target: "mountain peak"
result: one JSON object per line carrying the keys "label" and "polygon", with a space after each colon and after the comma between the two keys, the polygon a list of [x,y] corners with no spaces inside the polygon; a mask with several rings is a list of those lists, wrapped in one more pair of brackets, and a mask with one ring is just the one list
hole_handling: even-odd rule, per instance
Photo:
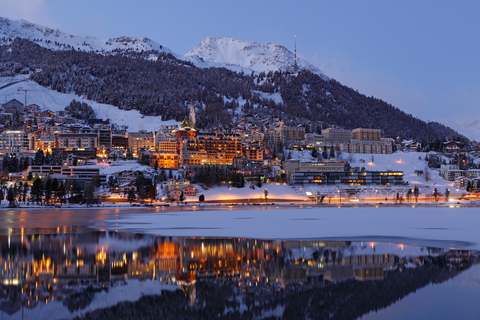
{"label": "mountain peak", "polygon": [[19,20],[11,20],[0,17],[0,44],[2,44],[1,37],[6,39],[18,37],[32,41],[43,47],[54,50],[65,50],[72,49],[86,51],[107,53],[116,50],[149,51],[153,50],[160,52],[172,53],[169,49],[146,37],[119,37],[111,39],[100,39],[93,37],[86,37],[71,35],[56,29],[52,29],[47,27],[35,24],[23,19]]}
{"label": "mountain peak", "polygon": [[[206,37],[194,48],[183,57],[188,59],[202,67],[204,62],[208,62],[222,65],[237,72],[239,68],[246,72],[256,71],[254,72],[285,71],[294,72],[294,53],[288,50],[285,46],[276,44],[270,42],[264,43],[232,38],[226,38]],[[300,70],[306,69],[321,76],[326,79],[329,79],[319,69],[301,58],[297,58],[297,64]],[[206,66],[212,66],[207,64]]]}

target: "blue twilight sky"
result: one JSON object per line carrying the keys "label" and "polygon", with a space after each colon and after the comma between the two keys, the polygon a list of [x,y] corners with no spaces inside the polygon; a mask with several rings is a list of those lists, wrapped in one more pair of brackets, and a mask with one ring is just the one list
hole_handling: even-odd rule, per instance
{"label": "blue twilight sky", "polygon": [[464,122],[480,119],[478,112],[480,104],[480,17],[480,1],[408,1],[315,1],[249,0],[235,1],[225,0],[219,1],[99,0],[0,0],[0,15],[12,19],[24,19],[77,35],[90,35],[101,38],[123,36],[146,36],[169,48],[175,53],[184,54],[208,36],[227,37],[282,44],[293,51],[294,43],[293,36],[297,34],[297,48],[299,55],[320,68],[325,74],[365,94],[381,98],[397,107],[422,119],[440,121],[446,123],[453,121]]}

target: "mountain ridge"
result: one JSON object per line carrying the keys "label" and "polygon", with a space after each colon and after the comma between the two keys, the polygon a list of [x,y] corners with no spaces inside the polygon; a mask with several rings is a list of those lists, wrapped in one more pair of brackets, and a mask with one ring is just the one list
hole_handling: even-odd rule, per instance
{"label": "mountain ridge", "polygon": [[[271,42],[261,43],[253,41],[231,38],[225,38],[207,37],[199,44],[179,59],[184,59],[190,57],[198,57],[205,61],[213,62],[226,65],[224,66],[235,71],[235,67],[239,67],[248,72],[258,72],[281,71],[295,73],[294,67],[295,55],[285,47]],[[320,76],[325,79],[329,79],[326,75],[313,65],[301,58],[297,57],[297,65],[299,70],[306,69]]]}
{"label": "mountain ridge", "polygon": [[[135,52],[150,51],[161,53],[170,53],[178,59],[189,62],[200,68],[223,67],[235,72],[255,73],[274,71],[281,71],[294,72],[294,54],[282,45],[271,43],[261,43],[253,41],[230,38],[221,38],[207,37],[185,55],[176,54],[166,47],[146,37],[132,37],[124,36],[108,39],[100,39],[89,36],[82,37],[69,34],[59,30],[46,27],[23,20],[11,20],[0,17],[0,44],[7,44],[10,38],[18,37],[32,41],[45,48],[53,50],[75,50],[100,53],[113,53],[117,51],[131,51]],[[317,74],[324,78],[329,79],[318,68],[301,58],[296,58],[300,70],[305,69]],[[207,49],[216,46],[217,55]],[[6,39],[2,41],[2,37]]]}
{"label": "mountain ridge", "polygon": [[35,24],[25,20],[12,20],[0,17],[0,43],[8,43],[8,38],[13,38],[18,37],[32,41],[45,48],[53,50],[77,50],[108,53],[117,50],[148,51],[155,51],[159,52],[172,53],[171,50],[148,38],[144,37],[130,37],[124,36],[108,39],[99,39],[94,37],[86,36],[85,37],[68,34],[62,31]]}
{"label": "mountain ridge", "polygon": [[[380,99],[365,96],[350,88],[306,68],[292,74],[289,69],[270,72],[233,72],[230,68],[222,67],[220,55],[212,55],[209,62],[192,53],[196,60],[216,67],[197,68],[193,62],[188,62],[171,53],[157,51],[153,60],[151,51],[118,50],[111,54],[89,50],[55,49],[47,48],[32,40],[21,38],[0,40],[0,69],[0,76],[11,77],[21,74],[30,74],[30,78],[44,87],[63,93],[74,93],[78,96],[100,103],[112,105],[124,110],[137,110],[146,116],[162,116],[162,120],[182,120],[192,99],[198,111],[198,122],[204,129],[219,126],[233,127],[241,115],[254,113],[266,117],[274,115],[294,125],[311,123],[315,129],[333,125],[349,129],[360,127],[383,129],[386,136],[409,138],[420,140],[435,137],[457,137],[459,133],[439,123],[422,121]],[[259,52],[248,46],[249,41],[220,38],[206,38],[205,43],[216,41],[236,42],[255,56]],[[247,54],[241,64],[255,65],[256,60]],[[283,47],[271,44],[286,54],[288,60],[288,51]],[[230,55],[225,51],[224,59]]]}

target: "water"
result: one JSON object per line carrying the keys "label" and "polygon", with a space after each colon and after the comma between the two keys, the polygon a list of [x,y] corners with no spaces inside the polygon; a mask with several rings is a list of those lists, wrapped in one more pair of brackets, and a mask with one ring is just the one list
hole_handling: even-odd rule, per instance
{"label": "water", "polygon": [[265,240],[238,238],[223,238],[161,237],[131,233],[92,231],[79,227],[72,229],[53,228],[10,229],[0,237],[0,305],[1,319],[105,319],[159,318],[174,319],[245,319],[283,318],[292,319],[432,319],[479,319],[480,283],[480,254],[474,251],[458,250],[383,242],[300,240]]}

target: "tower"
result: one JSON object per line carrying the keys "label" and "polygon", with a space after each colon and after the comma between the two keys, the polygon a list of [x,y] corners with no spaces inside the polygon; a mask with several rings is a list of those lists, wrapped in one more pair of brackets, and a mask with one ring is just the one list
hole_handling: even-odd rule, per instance
{"label": "tower", "polygon": [[196,117],[195,110],[193,102],[193,99],[192,99],[190,107],[189,117],[189,121],[193,128],[194,126],[195,128],[196,121]]}
{"label": "tower", "polygon": [[295,40],[295,44],[294,57],[294,72],[297,73],[299,68],[298,69],[297,61],[297,57],[296,42],[296,35],[294,36]]}

